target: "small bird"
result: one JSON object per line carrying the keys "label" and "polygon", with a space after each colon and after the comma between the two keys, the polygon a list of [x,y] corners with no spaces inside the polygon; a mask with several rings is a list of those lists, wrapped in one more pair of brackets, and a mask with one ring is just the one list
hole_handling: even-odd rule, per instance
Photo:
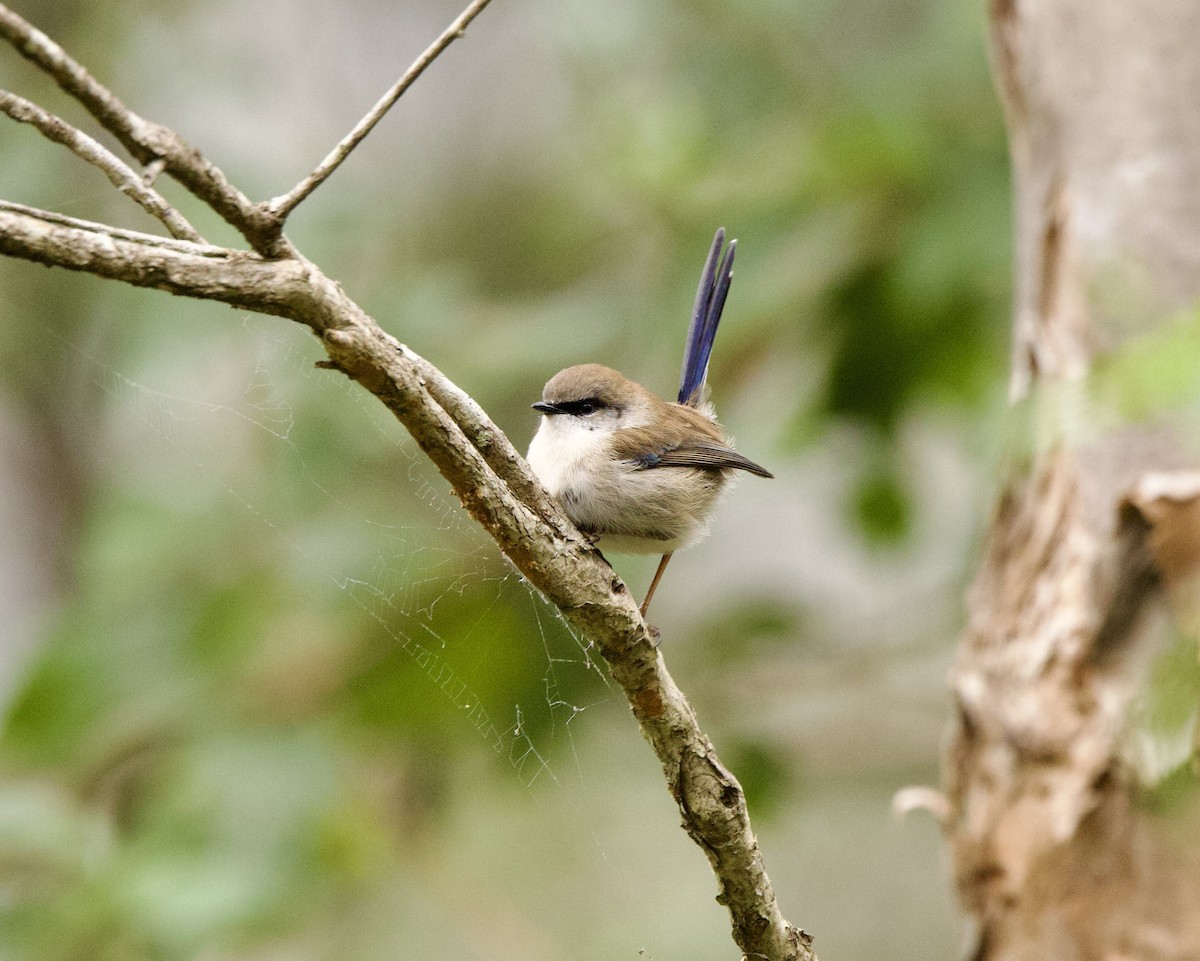
{"label": "small bird", "polygon": [[677,403],[670,403],[613,369],[599,364],[576,365],[562,370],[545,385],[542,399],[532,405],[542,416],[526,457],[533,471],[579,529],[605,551],[663,555],[640,609],[644,617],[672,554],[703,538],[719,495],[736,469],[769,478],[774,475],[733,449],[707,400],[706,375],[714,340],[731,281],[736,239],[722,253],[726,233],[722,227],[716,234],[704,267],[687,336]]}

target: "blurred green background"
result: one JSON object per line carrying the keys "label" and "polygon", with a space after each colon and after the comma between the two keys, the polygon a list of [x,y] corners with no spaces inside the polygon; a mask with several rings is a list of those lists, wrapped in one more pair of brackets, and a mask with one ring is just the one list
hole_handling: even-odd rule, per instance
{"label": "blurred green background", "polygon": [[[961,933],[937,826],[921,814],[897,822],[888,807],[897,788],[935,782],[948,705],[943,685],[995,473],[1008,332],[1009,190],[1004,130],[987,74],[982,4],[928,0],[748,0],[743,2],[496,0],[293,220],[288,235],[387,328],[471,392],[523,449],[536,423],[529,405],[557,369],[598,360],[670,395],[699,268],[717,225],[740,239],[737,273],[710,374],[716,406],[742,450],[778,475],[739,483],[703,544],[675,559],[654,603],[668,664],[742,783],[785,916],[815,934],[821,957],[925,960],[957,956]],[[312,365],[323,353],[307,332],[287,323],[14,261],[0,264],[0,956],[13,959],[727,959],[737,956],[706,860],[683,834],[657,764],[600,664],[478,533],[406,435],[365,392]],[[459,11],[457,0],[75,0],[13,3],[144,115],[179,129],[255,199],[282,193],[304,175]],[[155,229],[94,170],[15,123],[0,124],[0,196],[85,218]],[[0,48],[0,84],[83,124],[81,112],[10,50]],[[228,230],[167,184],[161,185],[213,242],[234,243]],[[655,561],[617,557],[617,568],[640,595]]]}

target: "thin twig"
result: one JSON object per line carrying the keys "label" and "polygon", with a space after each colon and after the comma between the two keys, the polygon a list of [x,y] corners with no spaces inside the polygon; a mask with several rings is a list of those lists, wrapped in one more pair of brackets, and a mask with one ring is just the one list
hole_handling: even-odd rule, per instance
{"label": "thin twig", "polygon": [[162,223],[174,237],[198,243],[207,243],[197,230],[154,189],[145,184],[137,172],[94,139],[67,122],[25,99],[5,90],[0,90],[0,111],[15,120],[32,125],[47,138],[66,147],[79,157],[101,170],[118,191],[129,197]]}
{"label": "thin twig", "polygon": [[165,168],[166,164],[165,160],[160,157],[145,165],[142,175],[143,182],[148,186],[153,186],[159,176]]}
{"label": "thin twig", "polygon": [[294,208],[300,203],[333,173],[428,66],[455,40],[462,36],[470,23],[491,0],[473,0],[459,16],[418,58],[398,81],[359,122],[355,127],[325,158],[310,174],[287,193],[271,200],[266,207],[281,225]]}

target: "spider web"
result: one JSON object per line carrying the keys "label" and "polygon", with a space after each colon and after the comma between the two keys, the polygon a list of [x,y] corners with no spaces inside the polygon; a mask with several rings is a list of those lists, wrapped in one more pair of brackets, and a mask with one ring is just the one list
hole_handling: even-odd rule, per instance
{"label": "spider web", "polygon": [[[113,433],[132,449],[133,459],[121,469],[146,470],[156,492],[175,490],[179,473],[207,478],[217,489],[218,509],[233,508],[286,555],[281,562],[304,571],[330,591],[332,604],[347,604],[384,634],[427,684],[453,706],[462,723],[508,764],[523,786],[559,781],[559,758],[565,755],[579,779],[583,779],[570,724],[591,706],[609,699],[609,680],[590,648],[517,572],[455,502],[449,490],[398,423],[370,395],[344,378],[312,366],[320,352],[294,330],[280,331],[275,320],[245,314],[239,328],[201,348],[216,354],[180,365],[180,356],[155,357],[146,365],[111,363],[60,337],[114,412]],[[492,659],[506,656],[488,638],[490,618],[500,609],[515,610],[535,631],[524,639],[541,658],[541,702],[503,702],[479,683]],[[364,450],[404,469],[393,472],[397,505],[387,493],[364,504],[338,487]],[[269,448],[268,459],[303,486],[302,496],[289,497],[269,488],[238,458],[246,446]],[[448,628],[445,610],[469,592],[483,610],[469,627]],[[318,513],[341,530],[334,550],[296,517]],[[332,422],[344,444],[314,456],[314,431],[328,432]],[[195,338],[173,326],[164,336]],[[587,704],[575,703],[579,691],[587,692]],[[394,505],[403,522],[388,517]]]}

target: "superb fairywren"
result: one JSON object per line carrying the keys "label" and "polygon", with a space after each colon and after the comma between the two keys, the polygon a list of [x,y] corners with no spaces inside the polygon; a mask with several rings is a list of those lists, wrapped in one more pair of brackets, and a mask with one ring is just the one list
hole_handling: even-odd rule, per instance
{"label": "superb fairywren", "polygon": [[640,610],[644,616],[672,553],[694,543],[706,533],[709,516],[734,469],[769,478],[774,475],[734,450],[707,402],[706,375],[715,335],[730,285],[736,242],[732,240],[722,256],[724,228],[718,229],[703,270],[686,343],[677,403],[668,402],[609,367],[589,363],[563,369],[546,384],[542,399],[531,406],[543,415],[528,452],[529,465],[579,529],[594,539],[603,551],[663,555]]}

